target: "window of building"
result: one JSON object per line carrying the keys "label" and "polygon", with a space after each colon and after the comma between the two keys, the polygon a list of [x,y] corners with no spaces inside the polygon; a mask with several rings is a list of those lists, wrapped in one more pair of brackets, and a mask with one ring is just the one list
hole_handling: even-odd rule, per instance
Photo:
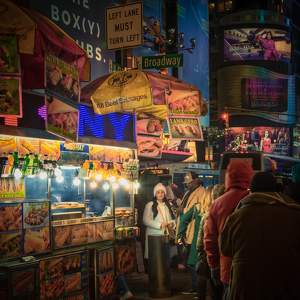
{"label": "window of building", "polygon": [[232,1],[221,1],[223,2],[219,2],[218,5],[218,11],[220,12],[232,10]]}

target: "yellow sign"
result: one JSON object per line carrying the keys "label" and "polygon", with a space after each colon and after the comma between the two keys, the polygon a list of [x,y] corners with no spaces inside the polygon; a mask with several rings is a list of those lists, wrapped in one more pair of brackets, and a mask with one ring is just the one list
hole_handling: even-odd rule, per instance
{"label": "yellow sign", "polygon": [[95,113],[100,115],[121,111],[134,109],[152,105],[152,88],[145,74],[137,70],[131,70],[129,71],[122,71],[116,72],[109,76],[106,80],[95,92],[91,97]]}

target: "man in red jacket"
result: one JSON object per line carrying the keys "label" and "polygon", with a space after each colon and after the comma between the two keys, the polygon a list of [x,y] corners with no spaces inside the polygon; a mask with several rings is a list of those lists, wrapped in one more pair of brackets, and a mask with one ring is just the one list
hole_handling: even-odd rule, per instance
{"label": "man in red jacket", "polygon": [[237,160],[230,163],[227,167],[225,178],[225,194],[214,201],[211,205],[209,210],[209,214],[204,226],[204,246],[207,253],[207,257],[208,263],[211,269],[211,276],[217,286],[218,285],[223,283],[225,287],[229,284],[232,259],[224,256],[219,252],[218,241],[218,237],[224,226],[226,219],[235,209],[240,200],[249,194],[249,186],[254,174],[252,167],[246,160]]}

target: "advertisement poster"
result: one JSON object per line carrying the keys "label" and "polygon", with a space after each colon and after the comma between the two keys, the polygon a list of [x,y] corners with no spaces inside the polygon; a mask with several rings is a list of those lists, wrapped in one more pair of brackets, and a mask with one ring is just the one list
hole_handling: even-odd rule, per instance
{"label": "advertisement poster", "polygon": [[46,252],[50,250],[50,232],[49,227],[39,227],[37,228],[30,228],[23,230],[24,238],[24,254],[34,254],[39,253]]}
{"label": "advertisement poster", "polygon": [[270,111],[283,112],[287,111],[288,105],[287,101],[288,93],[288,79],[275,79],[253,78],[242,78],[242,108],[247,109],[261,110]]}
{"label": "advertisement poster", "polygon": [[[34,285],[35,282],[34,277],[34,268],[28,268],[30,269],[16,271],[12,273],[12,279],[13,297],[15,296],[17,300],[22,294],[23,296],[28,293],[33,292],[35,288]],[[34,295],[27,295],[27,299],[31,298],[29,297],[34,297]]]}
{"label": "advertisement poster", "polygon": [[103,240],[103,230],[102,223],[90,223],[92,224],[87,224],[88,236],[88,243],[91,243],[96,242],[102,240]]}
{"label": "advertisement poster", "polygon": [[8,155],[8,153],[16,151],[17,146],[16,142],[16,138],[14,137],[9,136],[5,136],[1,135],[0,142],[0,155],[1,157],[4,153],[5,151]]}
{"label": "advertisement poster", "polygon": [[47,131],[54,134],[66,139],[76,142],[77,141],[78,119],[78,110],[75,108],[57,99],[52,97],[46,96],[46,104],[47,112],[46,129]]}
{"label": "advertisement poster", "polygon": [[290,129],[283,127],[233,127],[225,133],[225,151],[231,151],[242,150],[261,151],[274,154],[288,156],[290,155]]}
{"label": "advertisement poster", "polygon": [[114,228],[113,221],[104,221],[103,223],[102,221],[103,231],[103,240],[109,240],[114,238]]}
{"label": "advertisement poster", "polygon": [[45,227],[49,226],[50,210],[49,206],[49,202],[39,202],[35,203],[32,202],[28,203],[24,203],[23,206],[23,215],[24,221],[23,228],[25,229],[30,228],[41,227]]}
{"label": "advertisement poster", "polygon": [[174,90],[166,90],[167,112],[170,115],[175,115],[188,116],[195,115],[200,116],[199,93],[196,91]]}
{"label": "advertisement poster", "polygon": [[119,148],[111,147],[106,147],[105,150],[105,159],[107,162],[111,162],[116,163],[120,161],[119,154]]}
{"label": "advertisement poster", "polygon": [[16,257],[21,255],[23,254],[22,247],[22,231],[20,230],[16,230],[12,231],[0,231],[0,246],[2,250],[0,253],[0,259]]}
{"label": "advertisement poster", "polygon": [[114,257],[113,248],[109,248],[102,250],[98,251],[98,273],[98,277],[99,283],[98,292],[100,293],[100,297],[106,296],[107,295],[113,293],[115,288],[114,271]]}
{"label": "advertisement poster", "polygon": [[151,158],[155,158],[160,159],[162,155],[162,150],[163,142],[162,138],[156,137],[152,137],[139,135],[137,136],[138,156]]}
{"label": "advertisement poster", "polygon": [[40,153],[43,155],[47,155],[49,158],[49,155],[53,155],[52,156],[57,158],[57,160],[60,156],[60,142],[56,141],[46,140],[40,140]]}
{"label": "advertisement poster", "polygon": [[45,54],[45,65],[46,77],[45,93],[48,95],[56,98],[67,104],[72,105],[78,109],[78,103],[80,95],[79,78],[79,74],[78,70],[70,65],[59,59],[48,54]]}
{"label": "advertisement poster", "polygon": [[[241,28],[239,29],[234,29],[224,30],[224,61],[226,62],[230,61],[251,60],[262,60],[281,61],[290,63],[291,59],[291,40],[290,33],[283,30],[264,28]],[[272,50],[270,49],[269,44],[272,44]]]}
{"label": "advertisement poster", "polygon": [[128,159],[133,159],[135,158],[134,151],[134,150],[127,148],[120,148],[120,162],[123,163],[126,161],[130,160]]}
{"label": "advertisement poster", "polygon": [[103,161],[105,161],[105,147],[101,146],[97,146],[89,145],[89,152],[90,160]]}
{"label": "advertisement poster", "polygon": [[25,198],[25,188],[24,179],[4,178],[0,178],[0,201],[6,200],[4,199],[15,200],[24,200]]}
{"label": "advertisement poster", "polygon": [[0,36],[0,74],[3,73],[7,75],[20,75],[20,70],[19,59],[17,49],[17,36],[1,35]]}
{"label": "advertisement poster", "polygon": [[190,118],[172,117],[168,116],[167,119],[170,134],[170,138],[172,139],[189,140],[194,140],[203,141],[203,137],[201,125],[199,118]]}
{"label": "advertisement poster", "polygon": [[88,238],[87,229],[87,225],[85,224],[83,225],[79,225],[71,226],[71,243],[72,245],[76,245],[86,243]]}
{"label": "advertisement poster", "polygon": [[87,145],[82,144],[70,143],[64,142],[66,143],[60,143],[60,163],[62,164],[66,163],[67,164],[74,164],[78,165],[82,164],[87,160],[89,160],[89,146]]}
{"label": "advertisement poster", "polygon": [[22,154],[25,156],[27,153],[38,154],[40,153],[40,149],[39,145],[40,141],[37,139],[19,138],[17,138],[17,150],[19,155]]}
{"label": "advertisement poster", "polygon": [[64,226],[62,227],[57,227],[53,228],[54,247],[55,248],[59,248],[69,246],[71,245],[71,238],[70,236],[71,226]]}
{"label": "advertisement poster", "polygon": [[14,78],[1,76],[0,79],[0,117],[9,117],[9,116],[17,118],[22,118],[22,105],[21,82],[21,78],[15,77]]}
{"label": "advertisement poster", "polygon": [[130,244],[116,245],[115,248],[115,255],[117,264],[116,267],[116,277],[133,272],[135,263],[135,252],[134,243],[128,243]]}
{"label": "advertisement poster", "polygon": [[73,254],[40,261],[40,299],[51,299],[74,293],[74,292],[83,290],[88,288],[87,258],[87,253],[85,252]]}
{"label": "advertisement poster", "polygon": [[144,134],[156,136],[161,137],[163,133],[165,120],[161,119],[158,118],[153,115],[144,113],[141,113],[137,114],[137,120],[136,124],[137,128],[137,133],[140,134]]}

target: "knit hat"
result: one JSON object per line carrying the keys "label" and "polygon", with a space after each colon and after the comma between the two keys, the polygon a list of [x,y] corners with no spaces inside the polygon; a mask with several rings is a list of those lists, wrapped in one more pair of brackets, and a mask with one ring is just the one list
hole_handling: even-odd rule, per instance
{"label": "knit hat", "polygon": [[292,169],[292,178],[293,182],[300,182],[300,164],[297,164],[293,166]]}
{"label": "knit hat", "polygon": [[257,172],[253,177],[250,184],[250,190],[252,193],[257,192],[276,192],[277,190],[277,185],[275,177],[270,173],[268,172]]}
{"label": "knit hat", "polygon": [[153,192],[154,194],[154,196],[156,196],[156,192],[159,190],[163,190],[166,196],[167,192],[165,187],[162,183],[158,183],[154,188]]}

